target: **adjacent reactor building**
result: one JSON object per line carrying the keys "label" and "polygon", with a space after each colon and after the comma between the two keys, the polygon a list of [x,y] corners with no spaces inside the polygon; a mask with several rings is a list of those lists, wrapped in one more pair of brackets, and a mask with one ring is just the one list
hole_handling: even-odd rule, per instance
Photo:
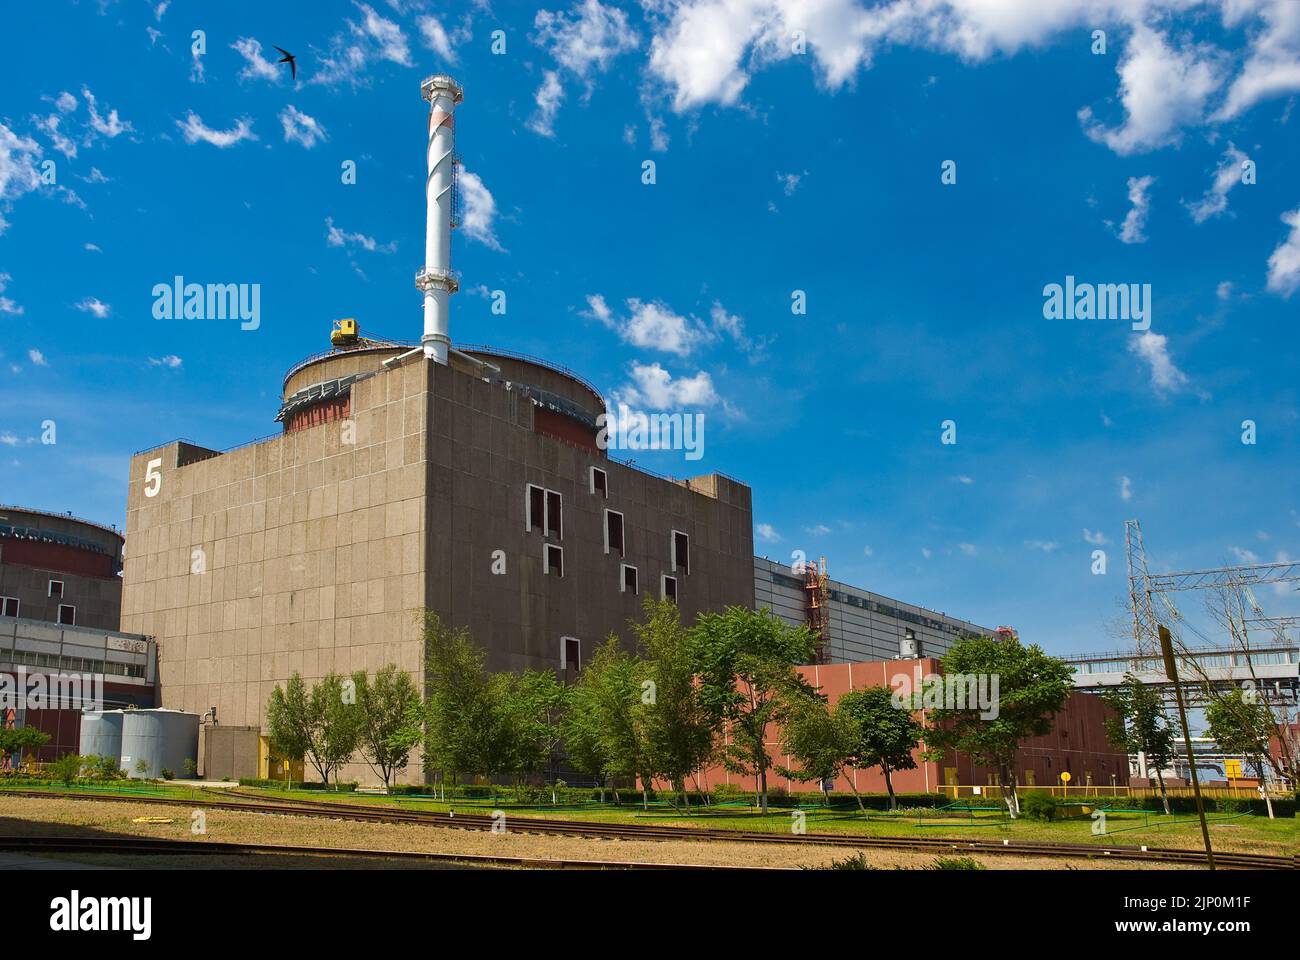
{"label": "adjacent reactor building", "polygon": [[[0,703],[0,724],[35,727],[50,735],[50,742],[36,753],[40,761],[78,750],[83,708],[152,707],[156,697],[156,647],[151,637],[120,632],[121,578],[123,535],[113,528],[69,515],[11,506],[0,506],[0,672],[14,678],[13,701]],[[41,707],[33,706],[26,695],[39,676],[43,690]]]}

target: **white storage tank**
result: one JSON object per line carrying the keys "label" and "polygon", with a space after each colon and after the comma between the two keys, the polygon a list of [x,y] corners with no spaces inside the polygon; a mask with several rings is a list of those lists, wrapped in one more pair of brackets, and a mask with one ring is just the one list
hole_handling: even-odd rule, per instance
{"label": "white storage tank", "polygon": [[79,754],[83,756],[108,756],[119,762],[121,754],[124,712],[120,710],[107,710],[96,713],[86,712],[81,715]]}
{"label": "white storage tank", "polygon": [[[166,769],[179,778],[185,774],[187,759],[197,762],[198,731],[200,719],[197,714],[159,708],[124,711],[121,746],[121,767],[131,778],[159,778]],[[142,760],[146,764],[143,772],[137,769]]]}

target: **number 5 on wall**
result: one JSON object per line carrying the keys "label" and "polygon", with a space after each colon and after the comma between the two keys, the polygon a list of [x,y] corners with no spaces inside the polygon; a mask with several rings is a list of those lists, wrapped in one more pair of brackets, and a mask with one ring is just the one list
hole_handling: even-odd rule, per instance
{"label": "number 5 on wall", "polygon": [[161,487],[162,477],[158,469],[162,463],[162,459],[158,458],[149,461],[146,466],[145,485],[145,496],[151,498],[157,495]]}

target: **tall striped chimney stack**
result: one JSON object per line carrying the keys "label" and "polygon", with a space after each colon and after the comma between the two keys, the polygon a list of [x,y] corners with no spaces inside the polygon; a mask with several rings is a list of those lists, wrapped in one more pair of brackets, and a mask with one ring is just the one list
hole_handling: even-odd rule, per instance
{"label": "tall striped chimney stack", "polygon": [[416,275],[416,286],[424,295],[424,322],[421,342],[426,358],[446,365],[450,346],[449,329],[449,297],[458,290],[458,282],[450,266],[451,233],[453,222],[455,164],[454,143],[454,110],[463,98],[463,89],[451,76],[440,74],[425,79],[421,85],[422,97],[430,103],[427,144],[426,229],[424,268]]}

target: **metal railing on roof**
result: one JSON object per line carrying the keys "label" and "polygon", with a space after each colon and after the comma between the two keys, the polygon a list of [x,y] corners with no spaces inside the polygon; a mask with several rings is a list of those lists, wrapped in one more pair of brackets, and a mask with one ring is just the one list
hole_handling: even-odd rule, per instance
{"label": "metal railing on roof", "polygon": [[68,513],[59,513],[20,506],[13,504],[0,504],[0,511],[10,510],[62,520],[69,520],[98,528],[122,538],[123,534],[115,527]]}

